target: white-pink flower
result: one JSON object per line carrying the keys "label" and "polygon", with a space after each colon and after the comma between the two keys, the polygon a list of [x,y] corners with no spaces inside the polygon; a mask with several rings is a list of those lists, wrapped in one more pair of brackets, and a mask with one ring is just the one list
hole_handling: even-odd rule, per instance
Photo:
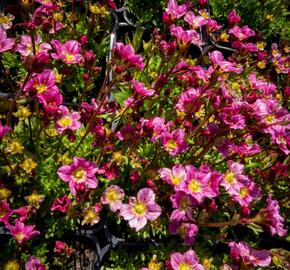
{"label": "white-pink flower", "polygon": [[116,212],[121,209],[122,205],[122,201],[125,195],[124,190],[119,187],[120,186],[115,185],[111,185],[105,190],[101,198],[101,203],[104,204],[108,204],[112,212]]}
{"label": "white-pink flower", "polygon": [[60,111],[62,116],[59,119],[56,123],[56,129],[61,135],[64,131],[68,130],[73,131],[79,128],[80,128],[81,124],[79,121],[80,117],[80,115],[78,112],[74,112],[70,113],[68,108],[64,106],[61,105],[59,108]]}
{"label": "white-pink flower", "polygon": [[122,215],[125,220],[129,221],[129,226],[133,228],[138,231],[145,227],[147,223],[147,220],[151,221],[155,220],[160,216],[161,212],[161,208],[155,201],[155,195],[152,189],[148,188],[144,188],[138,191],[137,197],[129,197],[129,204],[124,204],[120,211],[121,217]]}

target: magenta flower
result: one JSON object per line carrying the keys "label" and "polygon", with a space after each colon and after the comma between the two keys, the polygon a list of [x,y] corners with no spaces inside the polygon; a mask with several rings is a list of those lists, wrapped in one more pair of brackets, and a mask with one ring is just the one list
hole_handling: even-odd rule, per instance
{"label": "magenta flower", "polygon": [[72,202],[71,201],[68,197],[68,195],[65,195],[65,196],[58,198],[55,199],[52,206],[51,207],[51,211],[61,211],[59,212],[65,213],[70,205],[71,205]]}
{"label": "magenta flower", "polygon": [[222,27],[222,25],[218,25],[217,21],[212,19],[207,19],[207,23],[206,24],[208,28],[208,30],[210,33],[213,32],[220,30]]}
{"label": "magenta flower", "polygon": [[230,11],[232,12],[229,12],[228,16],[228,20],[229,24],[232,24],[230,25],[237,23],[241,21],[241,17],[237,15],[238,14],[234,11]]}
{"label": "magenta flower", "polygon": [[80,116],[81,115],[77,112],[74,112],[70,113],[68,108],[62,105],[58,107],[61,112],[61,116],[62,115],[57,121],[55,127],[57,131],[61,134],[68,130],[69,131],[73,131],[81,127],[81,123],[79,122]]}
{"label": "magenta flower", "polygon": [[187,9],[186,5],[178,5],[176,1],[177,0],[169,0],[167,7],[165,10],[165,12],[163,14],[163,21],[166,23],[172,23],[178,19],[186,14]]}
{"label": "magenta flower", "polygon": [[203,43],[201,39],[199,34],[194,30],[184,30],[182,27],[174,25],[171,25],[170,28],[171,35],[176,38],[177,42],[181,49],[184,49],[188,47],[191,43],[197,45],[203,45]]}
{"label": "magenta flower", "polygon": [[136,81],[137,80],[131,80],[132,88],[134,93],[138,95],[140,97],[149,97],[154,95],[155,94],[155,90],[153,89],[147,89],[144,84],[144,83]]}
{"label": "magenta flower", "polygon": [[61,241],[57,241],[55,242],[54,253],[57,254],[64,255],[68,258],[69,257],[73,254],[75,250],[66,243]]}
{"label": "magenta flower", "polygon": [[204,199],[205,198],[211,198],[215,197],[215,193],[211,188],[209,184],[211,179],[211,173],[196,169],[195,167],[191,165],[187,165],[186,168],[187,173],[186,180],[187,181],[182,182],[180,186],[180,190],[191,196],[193,198],[199,203],[201,203]]}
{"label": "magenta flower", "polygon": [[245,118],[241,113],[244,107],[242,102],[235,102],[237,103],[233,103],[228,106],[222,108],[220,115],[220,118],[229,128],[237,130],[238,129],[243,129],[246,127]]}
{"label": "magenta flower", "polygon": [[242,68],[237,68],[236,66],[237,64],[233,62],[225,61],[223,56],[221,52],[219,51],[214,51],[210,53],[209,52],[209,57],[213,64],[215,68],[218,68],[223,71],[226,72],[240,73],[242,72]]}
{"label": "magenta flower", "polygon": [[170,266],[171,266],[173,270],[204,270],[204,267],[200,264],[199,263],[198,259],[194,251],[192,250],[188,250],[188,251],[183,254],[182,254],[178,252],[172,254],[170,260]]}
{"label": "magenta flower", "polygon": [[0,140],[8,133],[11,131],[11,128],[6,126],[2,126],[2,124],[0,121]]}
{"label": "magenta flower", "polygon": [[161,207],[155,203],[155,195],[151,188],[144,188],[140,190],[137,195],[137,198],[133,197],[129,197],[129,204],[124,204],[120,210],[120,214],[124,219],[128,221],[131,228],[135,228],[136,231],[138,231],[145,227],[147,223],[147,220],[152,221],[156,220],[160,216],[161,212]]}
{"label": "magenta flower", "polygon": [[1,27],[0,28],[0,53],[3,52],[7,51],[13,48],[15,43],[15,39],[13,38],[7,38],[7,35],[5,30]]}
{"label": "magenta flower", "polygon": [[69,183],[70,190],[73,195],[76,195],[78,191],[79,191],[83,190],[87,188],[92,189],[96,188],[98,186],[98,182],[95,176],[95,174],[98,170],[98,169],[95,164],[82,158],[78,157],[74,157],[73,162],[69,165],[65,165],[59,168],[57,172],[58,176],[65,182]]}
{"label": "magenta flower", "polygon": [[51,57],[55,59],[60,59],[64,61],[65,63],[70,64],[77,64],[82,62],[83,58],[81,54],[81,45],[78,41],[74,40],[70,40],[66,42],[62,45],[59,40],[52,40],[51,43],[55,49],[57,53],[51,53]]}
{"label": "magenta flower", "polygon": [[269,252],[266,250],[256,250],[251,248],[246,242],[242,241],[238,243],[232,242],[229,243],[230,250],[230,254],[233,259],[237,261],[242,261],[244,265],[251,266],[266,266],[270,265],[271,261],[271,257]]}
{"label": "magenta flower", "polygon": [[284,219],[281,215],[280,213],[280,209],[278,201],[272,199],[272,194],[268,194],[267,203],[266,208],[261,209],[259,213],[255,219],[257,223],[264,226],[270,231],[271,235],[273,235],[277,234],[280,236],[285,236],[287,232],[287,229],[284,229]]}
{"label": "magenta flower", "polygon": [[161,178],[166,182],[171,185],[175,187],[178,187],[186,178],[186,171],[183,165],[179,164],[172,166],[172,169],[167,168],[163,168],[159,169],[159,173]]}
{"label": "magenta flower", "polygon": [[0,222],[2,222],[6,225],[10,224],[9,223],[9,219],[13,212],[13,211],[10,207],[8,203],[4,201],[0,201]]}
{"label": "magenta flower", "polygon": [[170,222],[169,225],[169,232],[174,235],[179,235],[182,240],[183,240],[185,245],[193,245],[195,242],[195,237],[198,231],[198,227],[194,224],[185,222]]}
{"label": "magenta flower", "polygon": [[195,206],[196,202],[193,198],[182,191],[177,191],[176,193],[170,196],[170,199],[172,203],[172,207],[176,209],[171,213],[170,220],[175,222],[177,221],[192,220],[193,220],[193,215],[192,217],[193,210],[193,206]]}
{"label": "magenta flower", "polygon": [[188,146],[186,142],[185,141],[185,132],[181,129],[176,129],[170,133],[166,131],[163,132],[161,136],[161,142],[164,148],[170,155],[175,156],[186,151],[188,148]]}
{"label": "magenta flower", "polygon": [[60,91],[56,85],[55,75],[53,71],[49,69],[45,69],[42,73],[36,74],[25,84],[23,91],[28,95],[32,97],[36,95],[38,97],[42,95],[44,93],[48,93],[49,91],[58,92]]}
{"label": "magenta flower", "polygon": [[[32,55],[34,54],[33,49],[33,45],[32,41],[31,36],[26,35],[22,35],[20,38],[20,43],[16,45],[15,51],[19,52],[22,56],[27,56]],[[42,53],[46,53],[50,50],[52,49],[51,45],[47,43],[42,43],[41,37],[37,35],[35,37],[34,35],[35,53],[36,54],[42,52]]]}
{"label": "magenta flower", "polygon": [[40,232],[36,230],[34,230],[35,226],[36,225],[25,225],[24,223],[18,222],[17,222],[15,226],[10,225],[8,226],[7,226],[12,236],[14,237],[18,244],[21,244],[27,241],[33,237],[40,234]]}
{"label": "magenta flower", "polygon": [[152,142],[156,142],[158,139],[162,137],[163,132],[167,132],[169,128],[169,127],[173,125],[173,124],[170,120],[169,122],[165,124],[165,119],[163,118],[158,117],[154,117],[152,121],[153,127],[153,132],[152,139],[151,137]]}
{"label": "magenta flower", "polygon": [[124,45],[123,43],[119,42],[117,42],[115,47],[113,50],[117,57],[120,58],[120,59],[125,66],[126,67],[135,67],[140,70],[143,70],[145,65],[144,66],[143,60],[141,55],[135,55],[134,48],[130,45]]}
{"label": "magenta flower", "polygon": [[176,105],[176,107],[179,111],[189,113],[193,112],[197,112],[200,108],[202,104],[202,103],[197,101],[200,96],[200,89],[197,89],[191,88],[187,90],[181,93],[181,94]]}
{"label": "magenta flower", "polygon": [[229,30],[229,34],[231,34],[237,38],[237,39],[241,41],[245,41],[248,38],[252,36],[255,36],[255,32],[246,25],[241,28],[237,25],[235,26]]}
{"label": "magenta flower", "polygon": [[206,24],[207,23],[207,19],[202,16],[195,16],[192,11],[188,12],[184,18],[184,21],[188,23],[192,28],[196,30],[197,29]]}
{"label": "magenta flower", "polygon": [[61,93],[58,91],[51,91],[53,90],[46,92],[38,96],[38,100],[39,102],[42,106],[46,116],[52,117],[56,116],[57,112],[59,111],[59,107],[62,103],[63,99]]}
{"label": "magenta flower", "polygon": [[123,189],[116,185],[111,185],[105,190],[101,198],[101,203],[104,204],[108,204],[112,212],[116,212],[121,209],[122,205],[122,201],[125,195],[125,194]]}
{"label": "magenta flower", "polygon": [[25,264],[25,270],[46,270],[46,266],[43,264],[41,262],[39,258],[32,256],[30,256],[27,260]]}
{"label": "magenta flower", "polygon": [[248,77],[249,82],[252,89],[255,90],[259,90],[266,95],[272,95],[276,90],[276,85],[269,83],[271,82],[265,82],[267,81],[257,79],[256,75],[253,71]]}

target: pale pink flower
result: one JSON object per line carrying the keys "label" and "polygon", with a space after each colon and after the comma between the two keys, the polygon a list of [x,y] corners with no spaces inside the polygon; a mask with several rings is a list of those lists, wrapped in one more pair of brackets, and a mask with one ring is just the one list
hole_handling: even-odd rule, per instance
{"label": "pale pink flower", "polygon": [[116,212],[121,209],[122,205],[122,201],[125,195],[125,194],[123,189],[116,185],[111,185],[105,190],[101,198],[101,203],[104,204],[108,204],[112,212]]}
{"label": "pale pink flower", "polygon": [[60,105],[62,106],[59,106],[59,111],[61,111],[61,116],[57,121],[55,127],[57,131],[61,134],[63,134],[66,130],[71,131],[73,131],[80,128],[81,127],[81,123],[79,122],[80,116],[81,115],[77,112],[74,112],[70,113],[68,108],[64,106]]}
{"label": "pale pink flower", "polygon": [[81,45],[78,41],[74,40],[71,40],[67,41],[63,44],[58,40],[52,40],[51,43],[55,49],[57,53],[51,53],[51,57],[55,59],[60,59],[64,61],[65,63],[70,64],[76,64],[81,63],[83,62],[83,58],[81,54]]}
{"label": "pale pink flower", "polygon": [[[27,56],[32,55],[34,54],[33,49],[33,45],[31,36],[26,35],[22,35],[20,38],[20,43],[16,45],[15,51],[19,52],[22,56]],[[50,50],[52,49],[51,45],[47,43],[43,43],[41,37],[37,35],[35,37],[34,35],[35,53],[36,54],[42,52],[42,53],[46,53]]]}
{"label": "pale pink flower", "polygon": [[73,195],[76,195],[78,191],[81,191],[88,188],[89,189],[94,189],[98,186],[98,182],[95,176],[95,174],[98,170],[97,166],[93,163],[83,158],[78,157],[74,157],[73,162],[69,165],[65,165],[59,168],[57,172],[58,176],[65,182],[69,183],[70,190]]}
{"label": "pale pink flower", "polygon": [[35,229],[35,225],[25,225],[24,223],[18,222],[17,222],[15,226],[10,225],[8,226],[7,226],[12,236],[14,237],[18,244],[21,244],[27,241],[33,237],[40,234],[40,232],[36,230],[33,229]]}
{"label": "pale pink flower", "polygon": [[192,28],[196,30],[197,29],[206,24],[207,23],[207,19],[202,16],[195,16],[193,12],[189,11],[191,12],[188,12],[184,18],[184,21],[188,23]]}
{"label": "pale pink flower", "polygon": [[1,27],[5,30],[7,30],[11,28],[13,24],[12,21],[13,21],[15,17],[11,14],[8,14],[6,15],[2,13],[0,13],[0,18],[2,19],[0,23],[0,29]]}
{"label": "pale pink flower", "polygon": [[159,169],[159,173],[161,178],[166,182],[171,185],[175,187],[179,186],[186,178],[186,171],[183,165],[179,164],[172,166],[172,169],[167,168],[163,168]]}
{"label": "pale pink flower", "polygon": [[7,38],[7,35],[5,30],[1,27],[0,28],[0,53],[3,52],[7,51],[13,48],[15,43],[15,39],[13,38]]}
{"label": "pale pink flower", "polygon": [[270,253],[266,250],[256,250],[251,248],[246,242],[242,241],[238,243],[232,242],[229,243],[230,250],[230,254],[233,259],[237,261],[242,261],[244,265],[251,266],[269,266],[271,262],[271,258]]}
{"label": "pale pink flower", "polygon": [[183,254],[182,254],[178,252],[172,254],[170,258],[170,264],[173,270],[181,270],[185,269],[192,270],[204,270],[204,267],[200,264],[199,263],[198,258],[193,250],[188,250],[188,251]]}
{"label": "pale pink flower", "polygon": [[161,208],[155,201],[155,195],[151,188],[144,188],[140,190],[137,195],[137,198],[133,197],[129,197],[129,204],[124,204],[120,210],[120,214],[124,219],[128,221],[131,228],[135,228],[136,231],[138,231],[145,227],[147,223],[147,220],[152,221],[156,220],[160,216],[161,212]]}

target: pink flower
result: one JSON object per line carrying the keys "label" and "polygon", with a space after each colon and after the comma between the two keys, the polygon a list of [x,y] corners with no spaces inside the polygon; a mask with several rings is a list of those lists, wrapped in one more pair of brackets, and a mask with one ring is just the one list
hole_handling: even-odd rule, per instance
{"label": "pink flower", "polygon": [[116,212],[121,209],[122,205],[122,201],[125,195],[125,194],[123,189],[116,185],[111,185],[105,190],[101,198],[101,203],[104,204],[108,204],[112,212]]}
{"label": "pink flower", "polygon": [[163,132],[161,136],[161,142],[164,148],[171,156],[175,156],[186,151],[188,148],[188,146],[186,142],[185,141],[185,132],[181,129],[176,129],[170,133],[166,131]]}
{"label": "pink flower", "polygon": [[52,40],[51,43],[56,50],[56,53],[51,53],[52,58],[56,59],[60,59],[64,61],[65,63],[70,64],[77,64],[82,62],[83,58],[81,54],[81,45],[78,41],[74,40],[71,40],[67,41],[63,44],[61,44],[59,40]]}
{"label": "pink flower", "polygon": [[153,132],[152,139],[151,137],[152,142],[156,142],[158,139],[162,137],[163,132],[164,132],[168,131],[169,127],[173,125],[173,124],[170,120],[169,122],[165,124],[165,119],[163,118],[158,117],[154,117],[152,121],[153,127]]}
{"label": "pink flower", "polygon": [[27,260],[25,264],[25,270],[46,270],[46,266],[43,264],[41,262],[39,258],[32,256],[30,256]]}
{"label": "pink flower", "polygon": [[70,205],[71,205],[71,201],[68,197],[68,195],[63,196],[65,197],[56,198],[54,201],[52,206],[51,207],[51,211],[59,211],[63,213],[65,213]]}
{"label": "pink flower", "polygon": [[246,242],[242,241],[238,243],[232,242],[229,243],[230,250],[230,254],[233,259],[237,261],[242,260],[243,264],[249,266],[266,266],[270,265],[271,261],[271,257],[269,252],[266,250],[256,250],[251,248]]}
{"label": "pink flower", "polygon": [[141,55],[135,55],[134,48],[130,45],[124,45],[123,43],[119,42],[117,42],[115,47],[113,50],[117,57],[120,58],[120,59],[125,66],[126,67],[135,67],[140,70],[143,70],[145,65],[144,66],[143,60]]}
{"label": "pink flower", "polygon": [[172,169],[164,168],[159,169],[159,173],[161,178],[166,182],[171,185],[175,187],[179,186],[186,178],[186,171],[183,165],[179,164],[172,166]]}
{"label": "pink flower", "polygon": [[181,94],[176,105],[176,107],[179,111],[188,113],[197,112],[200,108],[202,104],[202,103],[197,101],[200,96],[200,89],[197,89],[191,88],[187,90],[181,93]]}
{"label": "pink flower", "polygon": [[[35,55],[34,54],[33,49],[33,45],[32,41],[31,36],[26,35],[22,35],[20,38],[20,43],[16,46],[15,50],[18,52],[23,56]],[[46,53],[50,50],[52,49],[51,45],[47,43],[42,43],[41,37],[37,35],[35,37],[34,35],[35,53],[36,54],[42,52],[42,53]]]}
{"label": "pink flower", "polygon": [[9,223],[9,219],[13,212],[13,211],[10,207],[8,203],[4,201],[0,201],[0,222],[2,222],[6,225],[10,224]]}
{"label": "pink flower", "polygon": [[75,250],[74,249],[70,247],[64,242],[60,241],[56,241],[55,244],[54,253],[56,254],[65,255],[66,257],[70,257],[70,255],[74,253]]}
{"label": "pink flower", "polygon": [[145,87],[144,83],[136,81],[137,80],[131,80],[132,88],[134,93],[138,95],[140,97],[149,97],[154,95],[155,94],[155,90],[153,89],[149,89],[149,90]]}
{"label": "pink flower", "polygon": [[96,188],[98,186],[98,182],[95,176],[95,174],[98,170],[98,169],[95,164],[82,158],[78,157],[74,157],[73,162],[69,165],[65,165],[59,168],[57,172],[58,176],[65,182],[69,182],[70,191],[74,196],[79,191],[87,188],[92,189]]}
{"label": "pink flower", "polygon": [[214,32],[221,29],[223,27],[220,25],[218,25],[217,21],[212,19],[207,19],[207,23],[206,24],[208,28],[209,33],[210,32]]}
{"label": "pink flower", "polygon": [[211,179],[211,173],[209,172],[196,169],[195,167],[191,165],[187,165],[186,168],[187,173],[186,180],[187,181],[182,182],[179,189],[189,195],[193,198],[199,203],[201,203],[207,196],[207,198],[211,198],[215,197],[215,193],[211,188],[209,184],[209,183]]}
{"label": "pink flower", "polygon": [[235,36],[238,40],[243,41],[252,36],[255,36],[255,32],[246,25],[241,28],[237,25],[235,26],[229,30],[229,33]]}
{"label": "pink flower", "polygon": [[12,21],[13,21],[15,17],[12,15],[8,13],[9,14],[5,15],[2,13],[0,13],[0,15],[3,19],[2,21],[1,19],[0,25],[0,29],[1,27],[5,30],[7,30],[11,28],[13,24]]}
{"label": "pink flower", "polygon": [[0,53],[3,52],[7,51],[13,48],[15,43],[15,39],[13,38],[7,38],[7,35],[5,30],[1,27],[0,28]]}
{"label": "pink flower", "polygon": [[181,17],[185,15],[187,9],[186,5],[178,5],[176,1],[177,0],[169,0],[167,7],[165,10],[165,12],[163,14],[163,21],[166,23],[172,23]]}
{"label": "pink flower", "polygon": [[206,24],[207,23],[207,19],[201,16],[195,16],[192,11],[188,12],[184,18],[184,21],[188,23],[193,29],[197,29]]}
{"label": "pink flower", "polygon": [[170,220],[173,221],[178,221],[193,220],[192,211],[193,213],[193,208],[196,204],[196,202],[193,198],[182,191],[177,191],[175,194],[170,196],[170,199],[172,203],[172,207],[176,209],[171,213]]}
{"label": "pink flower", "polygon": [[0,140],[8,133],[11,131],[11,128],[6,126],[2,126],[2,124],[0,121]]}
{"label": "pink flower", "polygon": [[200,264],[199,263],[198,259],[194,251],[192,250],[188,250],[188,251],[183,254],[182,254],[178,252],[172,254],[170,260],[170,264],[173,270],[181,270],[185,269],[192,270],[204,270],[204,267]]}
{"label": "pink flower", "polygon": [[60,105],[62,106],[59,106],[59,111],[61,111],[61,116],[56,123],[56,125],[55,126],[57,131],[61,134],[63,134],[66,130],[71,131],[73,131],[79,128],[80,128],[81,124],[79,121],[80,117],[80,115],[78,112],[74,112],[70,113],[68,108],[64,106]]}
{"label": "pink flower", "polygon": [[56,85],[55,75],[52,70],[48,69],[45,69],[42,73],[36,74],[25,84],[24,89],[23,89],[26,94],[32,97],[36,95],[38,97],[50,91],[56,92],[60,92],[57,86]]}
{"label": "pink flower", "polygon": [[238,14],[234,11],[231,11],[228,15],[228,20],[229,24],[232,24],[230,25],[237,23],[241,21],[241,17],[237,15]]}
{"label": "pink flower", "polygon": [[240,113],[243,109],[244,107],[242,102],[231,103],[230,105],[223,108],[222,109],[220,114],[220,118],[229,128],[237,130],[238,129],[244,129],[246,126],[245,121],[245,117]]}
{"label": "pink flower", "polygon": [[8,228],[12,236],[14,237],[18,244],[21,244],[27,241],[31,238],[35,236],[40,234],[40,232],[36,230],[34,230],[35,226],[36,225],[25,225],[24,223],[18,222],[17,222],[15,226],[9,225]]}
{"label": "pink flower", "polygon": [[63,99],[61,93],[58,91],[52,91],[51,89],[51,91],[43,93],[42,95],[38,96],[38,100],[41,105],[42,105],[45,115],[45,116],[52,117],[56,116],[57,112],[59,111],[59,107],[62,103]]}
{"label": "pink flower", "polygon": [[288,229],[284,229],[284,219],[281,215],[280,213],[280,209],[278,201],[272,199],[272,194],[268,194],[267,203],[266,208],[261,209],[259,213],[256,218],[255,217],[257,223],[264,226],[270,231],[271,235],[273,235],[277,234],[282,237],[286,235]]}
{"label": "pink flower", "polygon": [[177,42],[181,49],[184,49],[188,47],[191,43],[197,45],[203,45],[203,42],[202,42],[199,34],[194,30],[184,30],[182,27],[174,25],[171,25],[170,28],[171,35],[176,38]]}
{"label": "pink flower", "polygon": [[263,80],[258,80],[255,73],[253,71],[248,77],[249,82],[252,89],[255,90],[259,90],[266,95],[272,95],[276,90],[276,85],[270,83]]}
{"label": "pink flower", "polygon": [[144,188],[140,190],[137,195],[137,198],[133,197],[129,197],[129,204],[124,204],[121,209],[120,213],[123,218],[128,221],[131,228],[135,228],[136,231],[138,231],[145,227],[147,223],[147,220],[154,221],[160,216],[161,212],[161,207],[155,203],[155,195],[151,188]]}
{"label": "pink flower", "polygon": [[214,51],[210,53],[209,52],[209,57],[213,64],[215,68],[220,68],[222,71],[227,72],[240,73],[242,72],[242,68],[237,68],[236,66],[237,64],[232,62],[226,61],[225,61],[223,56],[221,52],[219,51]]}
{"label": "pink flower", "polygon": [[198,227],[194,224],[185,222],[173,222],[169,223],[169,231],[171,234],[176,235],[178,234],[182,240],[183,240],[185,245],[193,245],[195,242],[195,237],[198,231]]}
{"label": "pink flower", "polygon": [[278,125],[273,125],[275,126],[271,126],[267,131],[267,133],[271,134],[272,140],[275,143],[279,146],[280,150],[281,150],[287,155],[289,155],[290,153],[290,125],[286,126]]}
{"label": "pink flower", "polygon": [[237,194],[244,185],[250,182],[249,178],[241,173],[243,173],[244,165],[235,162],[229,161],[228,164],[229,170],[225,175],[221,183],[221,184],[225,189],[225,190],[231,194]]}

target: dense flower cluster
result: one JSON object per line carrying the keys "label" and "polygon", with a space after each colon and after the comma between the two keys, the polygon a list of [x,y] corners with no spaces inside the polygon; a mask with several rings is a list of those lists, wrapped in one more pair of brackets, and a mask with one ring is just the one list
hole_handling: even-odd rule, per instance
{"label": "dense flower cluster", "polygon": [[[1,93],[0,152],[0,225],[10,239],[8,244],[4,243],[0,260],[4,260],[6,269],[63,269],[76,249],[64,241],[65,236],[77,227],[97,226],[103,222],[109,227],[113,225],[117,240],[125,236],[131,242],[149,240],[156,244],[145,254],[137,250],[136,269],[159,270],[250,269],[259,267],[287,269],[289,265],[283,249],[260,249],[259,237],[286,236],[289,219],[283,217],[289,207],[285,193],[289,187],[290,120],[289,105],[289,46],[285,44],[264,44],[260,34],[241,24],[242,20],[235,11],[228,13],[228,25],[221,25],[204,10],[206,1],[179,3],[175,0],[169,0],[163,16],[165,34],[155,28],[150,40],[139,42],[143,32],[138,29],[129,44],[117,41],[110,52],[105,37],[110,31],[110,10],[117,7],[113,1],[38,1],[19,3],[25,15],[21,23],[11,23],[15,16],[8,13],[0,23],[0,41],[1,89],[9,89],[9,93]],[[115,261],[109,264],[118,267],[125,262],[118,257]],[[102,51],[108,56],[106,66],[102,68]],[[85,16],[79,14],[74,5],[86,9]]]}

